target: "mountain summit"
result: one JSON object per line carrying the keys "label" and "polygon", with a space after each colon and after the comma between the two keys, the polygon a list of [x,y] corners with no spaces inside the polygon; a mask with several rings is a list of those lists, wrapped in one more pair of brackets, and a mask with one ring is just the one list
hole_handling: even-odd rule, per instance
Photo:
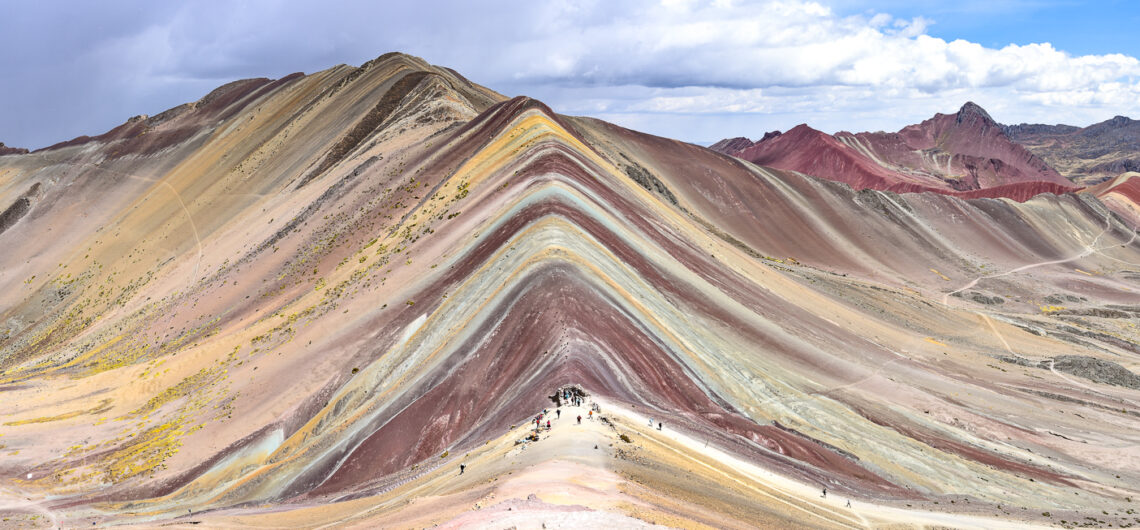
{"label": "mountain summit", "polygon": [[972,102],[966,102],[960,109],[956,115],[956,122],[960,125],[964,123],[979,123],[984,126],[995,126],[996,123],[982,107]]}
{"label": "mountain summit", "polygon": [[533,98],[503,96],[452,71],[403,54],[386,54],[364,65],[227,84],[198,101],[32,153],[0,156],[0,519],[13,526],[359,527],[363,528],[561,526],[596,528],[687,527],[988,527],[1089,520],[1122,527],[1134,520],[1126,498],[1140,498],[1140,463],[1130,456],[1136,440],[1137,272],[1140,250],[1129,216],[1138,188],[1124,177],[1102,190],[1038,196],[1026,201],[965,199],[952,193],[893,193],[847,186],[772,164],[857,172],[891,182],[991,184],[1041,176],[976,112],[942,116],[892,135],[827,135],[803,125],[745,148],[769,164],[763,167],[683,142],[641,133],[595,119],[562,115]]}

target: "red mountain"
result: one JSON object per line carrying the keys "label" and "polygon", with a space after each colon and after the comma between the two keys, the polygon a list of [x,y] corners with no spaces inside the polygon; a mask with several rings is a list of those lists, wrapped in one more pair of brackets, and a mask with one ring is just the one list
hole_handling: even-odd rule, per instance
{"label": "red mountain", "polygon": [[743,138],[720,141],[710,148],[765,166],[796,171],[848,184],[857,189],[873,189],[906,192],[932,191],[946,194],[973,197],[1006,197],[1021,201],[1041,192],[1062,193],[1079,189],[1042,160],[1008,137],[1003,126],[997,123],[979,106],[970,101],[954,114],[938,114],[922,123],[905,127],[896,133],[838,133],[832,136],[802,124],[783,134],[768,133],[762,141],[752,143]]}

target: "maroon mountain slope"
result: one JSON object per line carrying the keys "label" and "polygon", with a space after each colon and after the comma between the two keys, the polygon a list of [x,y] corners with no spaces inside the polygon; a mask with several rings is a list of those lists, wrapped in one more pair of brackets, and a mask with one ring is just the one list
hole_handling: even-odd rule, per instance
{"label": "maroon mountain slope", "polygon": [[857,189],[888,189],[897,182],[902,181],[906,178],[876,163],[870,158],[833,137],[806,125],[799,125],[785,133],[765,141],[761,141],[738,152],[736,156],[762,166],[795,171],[846,183]]}
{"label": "maroon mountain slope", "polygon": [[765,166],[796,171],[848,184],[857,189],[873,189],[906,192],[930,191],[968,197],[1006,197],[1021,201],[1039,193],[1061,193],[1077,190],[1075,186],[1041,159],[1008,137],[1003,126],[997,123],[980,107],[968,102],[956,114],[938,114],[922,123],[905,127],[897,133],[841,133],[831,136],[802,124],[782,135],[766,135],[765,139],[743,148],[747,139],[726,140],[713,145],[713,149]]}

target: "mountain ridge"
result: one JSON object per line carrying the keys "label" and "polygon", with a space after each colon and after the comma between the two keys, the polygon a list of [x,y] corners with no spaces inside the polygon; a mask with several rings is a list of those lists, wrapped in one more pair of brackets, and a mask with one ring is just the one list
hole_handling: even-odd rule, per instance
{"label": "mountain ridge", "polygon": [[1075,181],[1092,184],[1108,180],[1123,174],[1140,170],[1140,122],[1123,116],[1115,117],[1083,128],[1065,125],[1020,124],[1005,127],[1010,137],[1026,146],[1029,150],[1061,169]]}
{"label": "mountain ridge", "polygon": [[[954,114],[939,114],[918,124],[906,126],[896,133],[839,133],[828,135],[802,124],[783,134],[767,133],[761,141],[754,143],[742,138],[719,142],[710,148],[763,165],[797,171],[849,184],[858,189],[866,188],[904,192],[928,191],[968,197],[1005,197],[1020,201],[1042,192],[1054,193],[1074,191],[1078,189],[1040,159],[1009,139],[1004,128],[977,104],[968,101]],[[794,138],[783,138],[790,133]]]}
{"label": "mountain ridge", "polygon": [[[388,53],[358,68],[340,66],[287,80],[239,82],[206,103],[178,107],[158,121],[140,118],[80,143],[0,159],[0,206],[22,204],[0,237],[0,445],[0,495],[27,500],[12,511],[47,514],[59,525],[130,524],[429,526],[435,524],[489,525],[517,509],[533,520],[560,520],[569,508],[595,525],[630,526],[649,520],[740,527],[752,526],[1046,522],[1043,510],[1071,519],[1123,507],[1117,491],[1133,491],[1140,469],[1104,457],[1132,439],[1134,415],[1119,407],[1128,390],[1084,377],[1080,387],[1046,369],[998,360],[1012,351],[1049,365],[1050,351],[1110,362],[1140,348],[1115,311],[1132,315],[1134,276],[1120,264],[1140,259],[1133,229],[1118,209],[1135,204],[1128,179],[1107,190],[1117,207],[1090,193],[1041,194],[1021,202],[870,190],[753,163],[587,117],[564,116],[531,97],[508,98],[416,57]],[[813,137],[840,153],[850,145],[805,127],[759,144]],[[567,404],[570,389],[599,409]],[[858,512],[842,510],[836,497],[854,499]],[[1006,514],[998,505],[1031,507],[1026,514]]]}

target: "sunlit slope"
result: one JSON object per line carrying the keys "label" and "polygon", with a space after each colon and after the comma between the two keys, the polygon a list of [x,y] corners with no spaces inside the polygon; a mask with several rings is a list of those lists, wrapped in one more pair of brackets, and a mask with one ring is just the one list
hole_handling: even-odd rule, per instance
{"label": "sunlit slope", "polygon": [[[1109,361],[1137,371],[1138,249],[1132,230],[1092,195],[1041,196],[1027,202],[862,191],[793,173],[760,168],[698,147],[629,131],[595,120],[560,116],[533,99],[504,97],[415,58],[388,54],[366,65],[231,87],[224,107],[209,98],[148,125],[130,139],[101,138],[26,155],[0,157],[0,205],[27,199],[25,211],[3,231],[0,364],[0,487],[70,521],[112,516],[146,522],[199,511],[268,504],[303,506],[368,495],[419,479],[527,421],[559,386],[575,384],[619,407],[637,411],[761,468],[856,499],[901,507],[969,499],[975,509],[1017,506],[1018,514],[1122,511],[1139,480],[1137,390],[1126,376],[1099,377],[1060,356]],[[127,150],[133,139],[188,128],[175,138]],[[662,474],[643,473],[648,490],[674,491]],[[693,455],[692,449],[663,440],[658,450]]]}

